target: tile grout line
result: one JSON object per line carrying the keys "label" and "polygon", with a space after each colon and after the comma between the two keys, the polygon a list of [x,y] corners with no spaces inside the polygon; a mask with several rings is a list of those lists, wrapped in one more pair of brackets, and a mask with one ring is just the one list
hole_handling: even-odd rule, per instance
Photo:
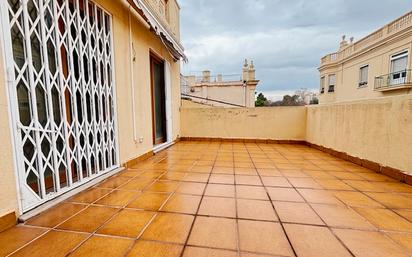
{"label": "tile grout line", "polygon": [[[298,256],[285,229],[284,225],[274,205],[269,193],[264,185],[262,178],[260,174],[257,169],[252,157],[251,156],[249,149],[246,146],[246,149],[252,162],[256,172],[258,175],[264,189],[269,199],[271,205],[278,219],[280,225],[285,236],[294,255],[294,256]],[[256,144],[259,149],[267,156],[267,155],[261,148],[258,144]]]}
{"label": "tile grout line", "polygon": [[[316,215],[326,226],[326,227],[334,236],[348,252],[349,253],[354,257],[355,257],[355,255],[343,242],[334,232],[327,224],[321,216],[315,211],[313,207],[306,199],[297,189],[294,184],[290,182],[289,178],[285,176],[286,179],[292,187],[299,195],[305,202]],[[285,154],[280,153],[286,160],[287,158],[283,155]],[[307,224],[305,225],[311,226],[311,224]]]}

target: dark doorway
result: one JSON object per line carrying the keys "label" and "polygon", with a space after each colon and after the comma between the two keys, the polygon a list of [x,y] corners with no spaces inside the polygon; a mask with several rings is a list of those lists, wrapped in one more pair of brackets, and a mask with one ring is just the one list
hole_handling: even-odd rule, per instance
{"label": "dark doorway", "polygon": [[150,55],[151,75],[152,99],[152,110],[153,132],[153,141],[154,145],[165,143],[167,141],[166,122],[166,101],[165,86],[164,65],[164,61],[159,58],[153,54]]}

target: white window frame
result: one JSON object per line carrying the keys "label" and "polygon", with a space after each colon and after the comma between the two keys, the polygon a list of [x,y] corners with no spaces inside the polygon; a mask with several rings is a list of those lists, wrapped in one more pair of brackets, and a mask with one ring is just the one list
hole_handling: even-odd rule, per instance
{"label": "white window frame", "polygon": [[[359,69],[359,82],[358,86],[359,88],[363,88],[368,86],[369,78],[369,66],[370,68],[369,64],[365,64],[367,65],[362,65]],[[366,81],[362,81],[362,69],[366,69],[365,68],[367,69]]]}
{"label": "white window frame", "polygon": [[[390,61],[389,70],[390,68],[389,75],[389,81],[390,85],[399,85],[405,83],[407,78],[407,72],[406,72],[409,68],[409,50],[403,50],[390,56]],[[393,68],[393,62],[397,60],[406,57],[407,61],[406,62],[406,66],[404,71],[401,71],[395,72]],[[398,78],[394,78],[396,74],[401,76]]]}
{"label": "white window frame", "polygon": [[325,80],[326,82],[325,76],[322,76],[320,79],[320,93],[323,94],[325,89]]}
{"label": "white window frame", "polygon": [[[328,93],[334,93],[336,88],[336,79],[337,78],[336,74],[329,74],[328,77]],[[335,79],[334,78],[334,83],[331,83],[331,77],[334,77]],[[333,86],[333,91],[330,91],[330,87]]]}

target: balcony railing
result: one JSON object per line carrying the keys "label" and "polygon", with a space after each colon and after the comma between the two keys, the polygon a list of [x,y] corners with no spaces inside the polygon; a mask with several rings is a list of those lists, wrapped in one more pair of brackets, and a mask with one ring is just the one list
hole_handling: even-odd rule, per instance
{"label": "balcony railing", "polygon": [[357,53],[366,49],[371,46],[388,38],[395,33],[403,31],[408,28],[412,27],[412,12],[408,12],[408,13],[394,21],[379,29],[356,42],[350,44],[336,53],[329,54],[321,58],[321,66],[336,63],[352,56]]}
{"label": "balcony railing", "polygon": [[335,92],[335,86],[333,85],[329,85],[328,89],[328,93],[332,93]]}
{"label": "balcony railing", "polygon": [[402,70],[404,71],[395,72],[381,76],[375,78],[375,90],[380,91],[384,91],[397,89],[404,88],[411,88],[412,86],[412,70]]}

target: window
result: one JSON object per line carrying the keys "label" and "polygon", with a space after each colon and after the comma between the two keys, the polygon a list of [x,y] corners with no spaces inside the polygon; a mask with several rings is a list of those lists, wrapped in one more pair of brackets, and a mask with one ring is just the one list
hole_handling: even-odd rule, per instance
{"label": "window", "polygon": [[325,77],[323,77],[325,76],[321,77],[320,82],[320,93],[323,94],[325,90]]}
{"label": "window", "polygon": [[335,90],[336,79],[336,75],[334,74],[332,74],[328,76],[328,92],[334,92]]}
{"label": "window", "polygon": [[393,85],[402,84],[406,82],[407,69],[408,61],[408,51],[404,51],[404,52],[394,55],[391,58],[391,67],[390,84]]}
{"label": "window", "polygon": [[368,82],[368,72],[369,66],[367,65],[360,67],[359,78],[359,87],[362,87],[367,86]]}

